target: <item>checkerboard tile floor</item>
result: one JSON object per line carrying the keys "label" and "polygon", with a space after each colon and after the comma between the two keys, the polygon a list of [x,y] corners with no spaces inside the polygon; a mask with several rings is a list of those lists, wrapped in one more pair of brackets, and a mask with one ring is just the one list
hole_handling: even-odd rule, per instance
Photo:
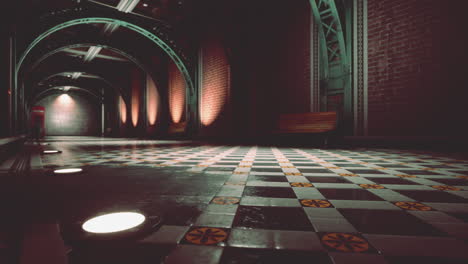
{"label": "checkerboard tile floor", "polygon": [[335,149],[285,148],[254,146],[222,146],[195,144],[161,144],[157,141],[114,141],[103,145],[95,142],[53,143],[49,147],[63,150],[62,155],[42,155],[43,167],[72,166],[142,166],[150,168],[174,169],[177,173],[191,172],[225,177],[226,181],[204,206],[204,210],[183,225],[167,222],[155,233],[145,238],[140,242],[156,246],[173,246],[164,257],[166,263],[276,263],[288,261],[295,263],[468,263],[468,160],[456,154],[392,149]]}

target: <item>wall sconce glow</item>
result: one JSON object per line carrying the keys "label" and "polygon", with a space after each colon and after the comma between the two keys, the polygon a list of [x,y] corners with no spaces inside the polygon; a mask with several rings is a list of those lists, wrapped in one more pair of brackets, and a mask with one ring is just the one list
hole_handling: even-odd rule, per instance
{"label": "wall sconce glow", "polygon": [[157,91],[156,85],[151,77],[152,76],[147,75],[147,83],[146,81],[147,89],[147,115],[148,121],[150,125],[154,125],[156,123],[158,107],[159,97],[159,95]]}
{"label": "wall sconce glow", "polygon": [[125,124],[127,120],[127,108],[125,102],[121,96],[119,96],[119,106],[120,118],[122,123]]}
{"label": "wall sconce glow", "polygon": [[139,117],[140,96],[141,82],[141,76],[139,71],[135,70],[132,74],[132,84],[131,111],[131,117],[133,126],[136,127],[138,123]]}
{"label": "wall sconce glow", "polygon": [[171,117],[173,123],[179,123],[182,119],[185,108],[185,83],[184,79],[182,75],[174,63],[171,62],[169,66],[169,105]]}
{"label": "wall sconce glow", "polygon": [[45,150],[41,153],[46,154],[52,154],[61,153],[61,151],[57,150]]}
{"label": "wall sconce glow", "polygon": [[54,173],[57,174],[69,174],[78,173],[84,171],[80,168],[67,168],[65,169],[60,169],[54,170]]}
{"label": "wall sconce glow", "polygon": [[118,213],[114,213],[103,215],[90,219],[83,224],[82,227],[85,231],[92,233],[97,233],[101,234],[118,232],[130,229],[140,225],[145,221],[145,216],[141,214],[133,212],[120,212]]}
{"label": "wall sconce glow", "polygon": [[202,57],[202,93],[200,103],[200,120],[203,125],[208,126],[212,124],[218,117],[221,113],[227,101],[230,87],[230,70],[224,50],[219,42],[215,41],[211,41],[205,44],[201,54],[207,54]]}
{"label": "wall sconce glow", "polygon": [[73,103],[73,99],[67,94],[64,94],[60,95],[57,99],[58,104],[60,104],[62,106],[71,106]]}

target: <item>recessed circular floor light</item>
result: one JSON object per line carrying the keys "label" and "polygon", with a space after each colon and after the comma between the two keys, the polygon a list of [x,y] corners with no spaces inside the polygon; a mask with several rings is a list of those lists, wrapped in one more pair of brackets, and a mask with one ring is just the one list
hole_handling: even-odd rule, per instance
{"label": "recessed circular floor light", "polygon": [[96,233],[101,234],[118,232],[130,229],[140,225],[145,221],[145,216],[139,213],[131,212],[121,212],[117,213],[113,213],[99,216],[88,220],[82,226],[83,230],[92,233]]}
{"label": "recessed circular floor light", "polygon": [[52,154],[61,153],[61,151],[57,150],[45,150],[41,153],[46,154]]}
{"label": "recessed circular floor light", "polygon": [[84,171],[80,168],[67,168],[65,169],[60,169],[54,170],[54,173],[57,174],[69,174],[81,172]]}

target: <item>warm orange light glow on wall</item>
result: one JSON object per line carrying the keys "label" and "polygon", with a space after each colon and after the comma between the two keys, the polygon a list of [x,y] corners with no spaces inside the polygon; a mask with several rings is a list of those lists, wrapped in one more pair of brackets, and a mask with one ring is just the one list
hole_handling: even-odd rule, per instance
{"label": "warm orange light glow on wall", "polygon": [[202,89],[200,105],[200,118],[203,125],[208,126],[214,122],[220,115],[227,101],[230,85],[230,70],[225,53],[220,42],[212,40],[204,44],[202,48]]}
{"label": "warm orange light glow on wall", "polygon": [[131,108],[131,117],[133,126],[136,127],[138,123],[139,117],[140,96],[141,86],[141,77],[139,69],[132,72],[132,87]]}
{"label": "warm orange light glow on wall", "polygon": [[157,90],[156,85],[153,80],[148,74],[146,83],[147,87],[147,115],[148,121],[150,125],[154,125],[156,122],[158,110],[159,100],[159,95]]}
{"label": "warm orange light glow on wall", "polygon": [[122,123],[125,124],[127,120],[127,108],[125,102],[121,96],[119,96],[119,106],[120,118]]}
{"label": "warm orange light glow on wall", "polygon": [[185,81],[182,75],[174,63],[171,62],[169,65],[169,102],[170,112],[173,123],[178,123],[182,120],[185,108]]}

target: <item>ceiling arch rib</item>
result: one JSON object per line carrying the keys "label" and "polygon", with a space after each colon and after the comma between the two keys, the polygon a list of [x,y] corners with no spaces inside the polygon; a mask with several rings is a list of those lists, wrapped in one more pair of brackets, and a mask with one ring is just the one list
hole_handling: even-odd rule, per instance
{"label": "ceiling arch rib", "polygon": [[[109,93],[113,94],[114,93],[119,93],[120,96],[119,90],[112,84],[104,79],[101,78],[97,76],[90,80],[86,80],[85,78],[73,79],[66,77],[54,79],[55,78],[48,78],[41,82],[41,83],[34,87],[31,96],[33,98],[38,94],[52,87],[86,87],[91,91],[99,91],[101,96],[104,97],[105,94]],[[59,74],[55,76],[60,76]]]}
{"label": "ceiling arch rib", "polygon": [[[80,72],[84,74],[95,76],[99,76],[99,78],[103,79],[118,87],[121,82],[117,75],[112,71],[108,70],[107,68],[95,63],[86,65],[78,61],[72,59],[68,59],[70,61],[65,64],[61,63],[61,61],[54,61],[48,60],[46,67],[42,67],[39,65],[34,71],[30,72],[27,78],[25,78],[25,87],[32,87],[50,77],[58,74],[67,73],[71,74],[76,72]],[[120,88],[124,95],[126,91]]]}
{"label": "ceiling arch rib", "polygon": [[[98,46],[110,50],[123,56],[127,58],[131,62],[135,64],[140,68],[146,72],[151,75],[157,86],[159,83],[157,78],[151,74],[153,72],[147,67],[151,62],[146,60],[141,56],[135,57],[139,55],[133,55],[123,50],[126,48],[118,48],[105,45],[97,42],[87,43],[71,44],[67,44],[69,40],[67,40],[62,43],[56,43],[53,45],[48,45],[50,50],[41,50],[44,52],[42,56],[31,62],[30,67],[28,67],[28,72],[34,73],[34,69],[38,67],[42,62],[54,55],[67,49],[84,47],[93,46]],[[76,62],[79,66],[76,72],[85,71],[89,69],[89,66],[80,62]],[[120,92],[123,96],[125,102],[128,103],[129,97],[129,92],[119,87]],[[60,70],[60,71],[71,68],[67,68],[62,69],[60,64],[55,71]],[[35,85],[35,83],[31,83],[29,84]]]}
{"label": "ceiling arch rib", "polygon": [[33,97],[31,98],[31,102],[30,106],[32,106],[41,100],[51,95],[61,93],[75,93],[73,92],[83,93],[90,96],[95,99],[101,103],[104,101],[103,96],[102,94],[97,94],[94,92],[90,91],[90,89],[81,87],[71,86],[54,86],[56,87],[51,87],[44,90],[40,92]]}
{"label": "ceiling arch rib", "polygon": [[171,37],[167,31],[167,25],[155,24],[153,20],[150,23],[142,21],[140,18],[127,14],[110,10],[93,8],[89,6],[80,6],[73,9],[65,10],[44,16],[45,19],[43,23],[40,23],[36,30],[36,36],[24,49],[18,61],[16,69],[16,80],[20,74],[23,63],[31,51],[45,38],[57,31],[77,25],[94,23],[95,24],[104,24],[113,23],[129,29],[142,35],[161,48],[174,62],[185,78],[186,83],[189,90],[189,94],[194,94],[195,89],[193,80],[191,64],[188,58],[177,45],[173,37]]}

